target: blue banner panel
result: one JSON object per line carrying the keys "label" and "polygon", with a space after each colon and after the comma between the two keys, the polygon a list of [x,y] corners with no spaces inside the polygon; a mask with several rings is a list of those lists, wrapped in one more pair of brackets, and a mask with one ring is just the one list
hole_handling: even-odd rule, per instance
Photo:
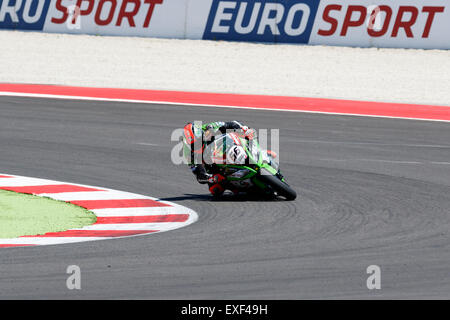
{"label": "blue banner panel", "polygon": [[260,42],[308,43],[310,37],[320,0],[218,0],[213,0],[204,34],[202,39],[217,40],[247,41]]}
{"label": "blue banner panel", "polygon": [[43,30],[44,25],[50,4],[52,0],[0,0],[0,29],[34,30]]}

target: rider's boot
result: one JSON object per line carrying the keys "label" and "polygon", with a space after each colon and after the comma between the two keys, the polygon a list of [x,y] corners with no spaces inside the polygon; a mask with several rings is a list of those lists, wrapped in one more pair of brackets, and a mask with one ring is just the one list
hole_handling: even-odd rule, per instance
{"label": "rider's boot", "polygon": [[196,177],[198,182],[201,184],[206,184],[212,176],[212,175],[207,173],[205,168],[204,165],[200,164],[199,164],[192,167],[192,171]]}
{"label": "rider's boot", "polygon": [[225,189],[224,190],[223,186],[218,183],[211,185],[209,189],[210,193],[215,197],[219,197],[220,196],[224,193]]}

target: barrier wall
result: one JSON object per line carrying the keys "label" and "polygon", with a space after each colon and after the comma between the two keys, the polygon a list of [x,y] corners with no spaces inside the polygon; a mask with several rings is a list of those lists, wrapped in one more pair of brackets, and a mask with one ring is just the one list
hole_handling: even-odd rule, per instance
{"label": "barrier wall", "polygon": [[188,39],[201,39],[327,45],[339,45],[365,47],[394,47],[405,48],[450,49],[450,5],[447,0],[387,0],[381,1],[363,0],[113,0],[0,0],[0,29],[29,30],[60,33],[154,37]]}

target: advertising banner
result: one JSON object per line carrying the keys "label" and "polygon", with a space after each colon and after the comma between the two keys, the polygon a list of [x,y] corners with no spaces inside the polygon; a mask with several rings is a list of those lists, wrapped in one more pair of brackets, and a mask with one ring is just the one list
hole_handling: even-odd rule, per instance
{"label": "advertising banner", "polygon": [[322,45],[335,45],[365,47],[386,47],[440,49],[450,49],[450,5],[447,0],[398,0],[394,1],[354,0],[0,0],[0,29],[22,30],[78,34],[152,37],[186,39],[198,39]]}

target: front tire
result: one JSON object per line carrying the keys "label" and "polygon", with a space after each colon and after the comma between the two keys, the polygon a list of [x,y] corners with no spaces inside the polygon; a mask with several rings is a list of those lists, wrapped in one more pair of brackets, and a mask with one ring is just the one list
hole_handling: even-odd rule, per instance
{"label": "front tire", "polygon": [[282,181],[277,177],[273,175],[265,169],[261,169],[261,173],[258,179],[271,187],[275,192],[276,190],[277,195],[282,196],[286,198],[286,200],[295,200],[297,196],[297,195],[296,191],[291,188],[288,184]]}

